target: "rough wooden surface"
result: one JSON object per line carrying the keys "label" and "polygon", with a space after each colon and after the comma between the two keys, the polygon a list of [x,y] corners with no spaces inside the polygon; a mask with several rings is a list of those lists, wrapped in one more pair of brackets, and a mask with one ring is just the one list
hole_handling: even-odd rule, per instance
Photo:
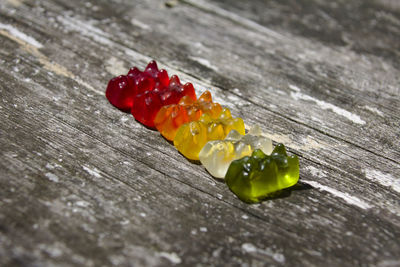
{"label": "rough wooden surface", "polygon": [[[254,266],[274,265],[301,266],[400,266],[400,2],[395,0],[319,1],[315,0],[233,1],[220,0],[148,1],[115,0],[111,1],[1,0],[0,5],[0,146],[0,265],[161,266],[179,264],[187,266],[231,265]],[[275,142],[282,142],[300,158],[301,183],[277,197],[253,206],[240,202],[223,183],[212,178],[202,166],[188,161],[157,133],[142,126],[130,116],[112,107],[104,96],[105,85],[112,76],[126,73],[130,66],[144,67],[151,58],[157,60],[168,72],[194,84],[198,93],[210,88],[216,101],[230,108],[233,114],[242,117],[248,126],[257,122]]]}

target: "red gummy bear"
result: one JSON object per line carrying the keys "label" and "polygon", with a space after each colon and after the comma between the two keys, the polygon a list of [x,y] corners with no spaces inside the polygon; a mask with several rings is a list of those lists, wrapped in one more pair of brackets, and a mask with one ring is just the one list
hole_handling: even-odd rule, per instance
{"label": "red gummy bear", "polygon": [[156,115],[161,108],[161,107],[166,105],[177,104],[184,95],[188,96],[195,101],[197,99],[193,85],[191,83],[187,83],[184,85],[181,84],[179,79],[176,75],[172,75],[170,79],[168,87],[157,86],[152,90],[145,90],[135,95],[133,100],[134,104],[131,110],[132,115],[140,122],[148,127],[155,128],[154,121]]}
{"label": "red gummy bear", "polygon": [[110,103],[116,107],[122,110],[127,111],[131,111],[133,104],[134,96],[138,94],[147,91],[151,91],[157,88],[163,88],[169,86],[169,79],[166,69],[159,70],[157,65],[155,61],[151,61],[147,66],[143,72],[135,67],[130,69],[127,75],[122,75],[114,78],[109,81],[106,91],[106,96]]}

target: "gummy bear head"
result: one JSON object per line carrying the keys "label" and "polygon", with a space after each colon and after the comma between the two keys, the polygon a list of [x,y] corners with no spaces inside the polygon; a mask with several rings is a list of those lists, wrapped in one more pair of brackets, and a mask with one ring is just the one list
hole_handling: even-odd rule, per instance
{"label": "gummy bear head", "polygon": [[178,76],[176,75],[172,75],[170,79],[169,86],[172,89],[177,90],[181,90],[182,85]]}
{"label": "gummy bear head", "polygon": [[142,93],[146,91],[154,90],[156,88],[162,88],[168,86],[169,80],[168,73],[164,70],[159,70],[155,61],[151,61],[147,66],[143,72],[135,67],[130,69],[127,76],[135,90],[136,93]]}
{"label": "gummy bear head", "polygon": [[154,60],[153,60],[149,62],[144,72],[148,73],[151,77],[155,78],[156,82],[156,84],[159,83],[156,87],[164,87],[168,86],[169,82],[169,79],[167,71],[163,69],[159,70],[157,64]]}

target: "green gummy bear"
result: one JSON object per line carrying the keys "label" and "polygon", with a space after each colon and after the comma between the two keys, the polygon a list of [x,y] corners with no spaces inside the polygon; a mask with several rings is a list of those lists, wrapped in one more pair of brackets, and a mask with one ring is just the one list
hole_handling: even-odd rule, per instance
{"label": "green gummy bear", "polygon": [[299,161],[297,155],[287,156],[286,150],[283,144],[278,144],[274,149],[270,155],[264,154],[260,149],[256,149],[251,156],[247,156],[232,162],[225,176],[225,180],[231,191],[243,201],[253,203],[259,202],[273,193],[282,189],[290,187],[296,184],[299,178]]}

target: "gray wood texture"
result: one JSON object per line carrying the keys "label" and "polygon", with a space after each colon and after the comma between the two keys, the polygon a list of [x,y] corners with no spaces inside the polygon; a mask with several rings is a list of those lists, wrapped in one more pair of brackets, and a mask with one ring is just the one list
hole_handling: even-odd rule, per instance
{"label": "gray wood texture", "polygon": [[[400,266],[400,2],[396,0],[319,1],[315,0],[228,1],[224,0],[144,1],[116,0],[109,1],[1,0],[0,5],[0,266],[170,266]],[[247,125],[259,124],[267,136],[286,145],[289,151],[300,157],[300,183],[279,196],[254,205],[245,204],[236,198],[223,182],[212,178],[201,165],[188,161],[155,131],[145,128],[130,116],[111,106],[104,95],[108,80],[117,75],[126,73],[131,66],[143,68],[153,58],[171,75],[176,74],[185,82],[193,82],[198,94],[208,88],[216,101],[230,108],[233,115],[242,117]]]}

